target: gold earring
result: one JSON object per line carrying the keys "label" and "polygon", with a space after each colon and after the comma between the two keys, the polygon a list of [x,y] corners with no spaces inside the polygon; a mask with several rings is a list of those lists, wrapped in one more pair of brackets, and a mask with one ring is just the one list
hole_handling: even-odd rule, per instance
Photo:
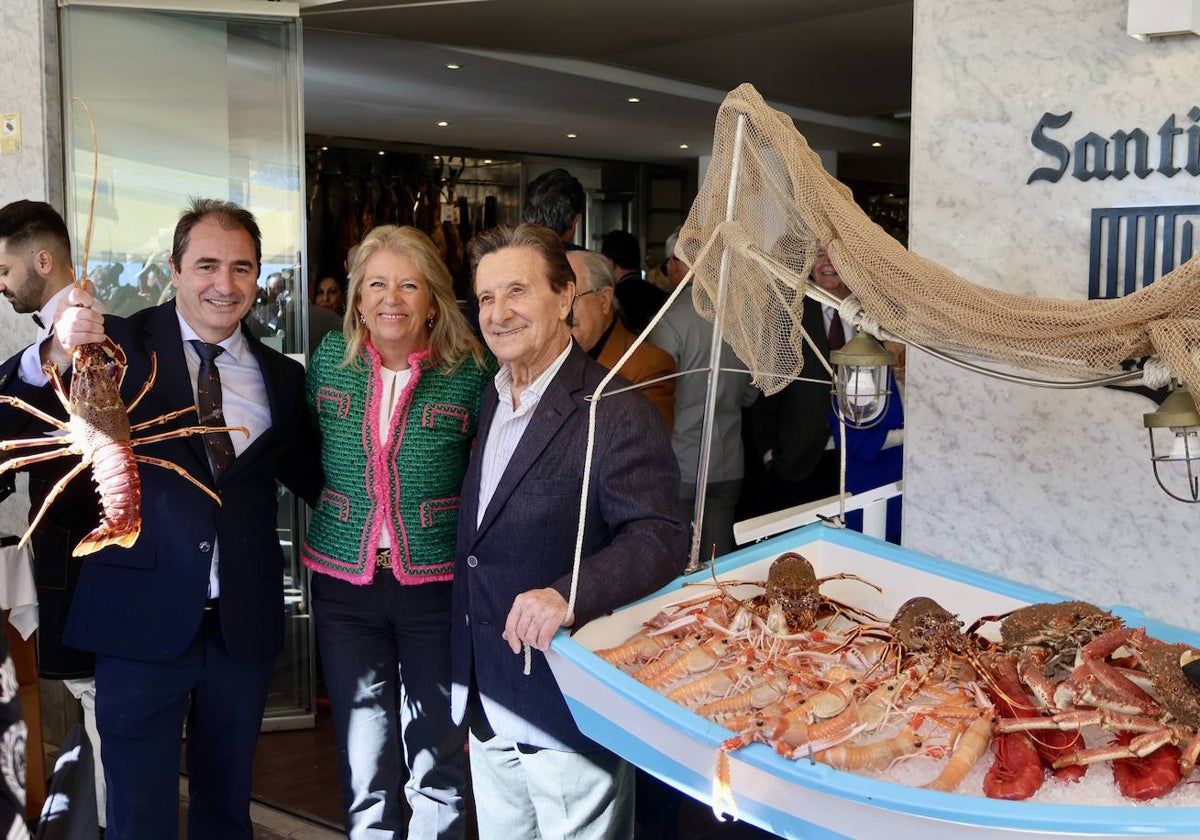
{"label": "gold earring", "polygon": [[365,325],[366,322],[365,317],[360,310],[359,317],[359,323]]}

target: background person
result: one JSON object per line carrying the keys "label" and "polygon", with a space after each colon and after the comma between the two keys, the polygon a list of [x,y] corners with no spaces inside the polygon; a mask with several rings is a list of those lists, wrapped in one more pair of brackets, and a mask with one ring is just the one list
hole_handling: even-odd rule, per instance
{"label": "background person", "polygon": [[[700,561],[707,562],[714,552],[719,556],[734,549],[733,525],[745,468],[742,436],[742,408],[753,403],[759,394],[745,368],[727,343],[723,343],[719,362],[721,366],[714,409],[704,520],[695,526],[701,528]],[[701,374],[689,374],[678,378],[675,396],[675,421],[672,444],[680,469],[679,508],[681,517],[690,522],[694,513],[708,378]],[[695,310],[691,288],[676,298],[649,336],[650,340],[673,357],[679,371],[707,368],[710,362],[713,325]],[[678,235],[677,229],[667,240],[668,274],[674,284],[682,283],[689,267],[674,253]]]}
{"label": "background person", "polygon": [[[763,465],[769,480],[769,494],[756,500],[748,513],[757,514],[778,510],[833,496],[839,491],[840,457],[832,442],[830,385],[828,372],[806,341],[801,349],[803,356],[802,377],[818,381],[793,381],[778,392],[755,403],[748,412],[752,426],[751,436],[757,451],[752,458]],[[842,322],[835,308],[806,297],[802,303],[801,324],[826,361],[831,351],[841,348],[853,335],[853,327]],[[820,247],[811,271],[811,279],[819,287],[843,300],[851,294],[824,249]]]}
{"label": "background person", "polygon": [[622,319],[633,333],[641,333],[666,302],[669,294],[642,278],[640,248],[636,237],[626,231],[614,230],[603,235],[600,252],[608,261],[615,279],[615,295],[620,306]]}
{"label": "background person", "polygon": [[313,294],[310,302],[314,305],[324,308],[340,316],[344,315],[345,311],[346,293],[345,285],[334,273],[320,273],[316,282],[313,286]]}
{"label": "background person", "polygon": [[311,521],[302,561],[313,571],[313,603],[317,635],[336,731],[347,833],[352,838],[403,836],[401,790],[412,809],[407,838],[450,838],[463,836],[464,730],[450,721],[450,605],[460,489],[477,423],[477,409],[487,376],[481,348],[456,305],[451,277],[429,238],[414,227],[382,226],[365,236],[350,272],[349,309],[343,332],[329,333],[314,356],[307,376],[308,402],[319,428],[326,483]]}
{"label": "background person", "polygon": [[[62,643],[63,628],[84,559],[70,556],[75,544],[94,528],[101,515],[96,491],[87,480],[71,482],[49,508],[29,542],[38,599],[37,666],[39,678],[60,681],[81,704],[84,726],[92,745],[99,826],[104,827],[105,790],[99,735],[96,726],[94,660],[92,653]],[[44,202],[20,200],[0,208],[0,291],[18,313],[29,313],[38,326],[33,344],[0,366],[0,382],[8,382],[20,367],[30,379],[42,378],[39,346],[50,335],[59,302],[66,298],[75,281],[69,234],[65,221],[52,206]],[[56,459],[28,467],[30,508],[29,519],[31,525],[51,488],[73,466],[68,459]],[[0,412],[12,412],[13,423],[26,422],[18,409],[5,406]],[[48,393],[49,403],[40,406],[59,414],[61,405]],[[41,732],[35,734],[34,743],[41,744]]]}
{"label": "background person", "polygon": [[[610,370],[634,342],[635,336],[622,323],[614,293],[614,279],[607,260],[601,255],[591,251],[577,250],[566,253],[576,279],[576,294],[572,307],[572,335],[588,355]],[[673,423],[675,379],[652,382],[675,372],[675,361],[657,346],[645,340],[636,350],[618,373],[633,384],[654,382],[639,390],[658,408],[670,432]]]}
{"label": "background person", "polygon": [[[483,338],[502,366],[481,402],[480,439],[472,454],[463,489],[453,601],[453,716],[470,724],[470,766],[481,840],[545,837],[630,838],[633,832],[632,771],[628,764],[585,737],[576,726],[542,652],[560,626],[580,626],[596,616],[654,590],[682,571],[687,535],[674,510],[677,473],[666,430],[650,402],[634,391],[600,399],[575,615],[567,615],[586,444],[590,395],[607,372],[572,341],[568,321],[576,284],[559,239],[547,229],[525,224],[489,230],[472,241],[471,256]],[[523,675],[522,645],[533,647],[530,676]]]}
{"label": "background person", "polygon": [[[110,337],[123,348],[129,362],[122,395],[128,403],[148,379],[152,357],[157,357],[157,379],[130,417],[135,424],[203,402],[205,413],[250,432],[170,438],[137,451],[176,464],[218,496],[220,503],[171,470],[141,465],[141,534],[130,548],[104,547],[84,561],[63,636],[67,644],[96,653],[97,721],[104,748],[108,840],[174,840],[179,832],[180,734],[187,724],[188,836],[194,840],[252,838],[249,804],[253,756],[276,658],[283,643],[283,554],[276,535],[278,478],[311,503],[320,485],[319,469],[309,456],[316,444],[304,411],[302,367],[259,343],[240,322],[253,303],[262,243],[254,215],[232,203],[203,199],[194,201],[176,226],[170,265],[176,299],[125,318],[100,316],[86,291],[72,290],[55,326],[55,336],[41,344],[43,359],[64,368],[74,347]],[[44,398],[50,389],[42,382],[25,382],[17,375],[0,384],[5,393]],[[196,424],[195,412],[162,426],[163,430]],[[36,435],[44,425],[32,419],[23,431],[22,437]]]}
{"label": "background person", "polygon": [[574,242],[586,203],[586,194],[580,182],[565,169],[556,168],[542,174],[529,183],[522,218],[523,222],[548,228],[556,234],[567,251],[582,248]]}

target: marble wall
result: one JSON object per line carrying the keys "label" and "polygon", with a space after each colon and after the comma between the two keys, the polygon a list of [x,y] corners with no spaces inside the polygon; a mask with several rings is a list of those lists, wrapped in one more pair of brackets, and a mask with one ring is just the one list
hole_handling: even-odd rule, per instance
{"label": "marble wall", "polygon": [[[54,0],[5,0],[0,6],[0,32],[4,33],[3,82],[0,86],[0,115],[15,113],[20,115],[21,139],[19,154],[0,154],[0,207],[20,198],[48,201],[63,210],[61,163],[60,101],[56,15]],[[32,341],[35,329],[28,316],[17,315],[6,302],[0,302],[0,359],[7,358]],[[22,478],[16,494],[0,505],[0,534],[24,532],[28,505]]]}
{"label": "marble wall", "polygon": [[[1196,123],[1187,112],[1200,103],[1200,36],[1177,36],[1143,43],[1125,34],[1127,0],[915,0],[910,221],[912,250],[977,283],[1017,293],[1071,299],[1087,298],[1090,216],[1093,207],[1196,204],[1200,178],[1189,174],[1078,180],[1069,171],[1057,182],[1026,183],[1034,169],[1058,164],[1031,144],[1031,134],[1044,113],[1073,114],[1069,124],[1046,134],[1069,145],[1090,131],[1106,138],[1116,131],[1142,128],[1150,137],[1149,167],[1159,166],[1158,129],[1172,113],[1182,130]],[[1055,391],[1013,385],[966,373],[914,351],[908,357],[904,541],[912,548],[1103,605],[1126,604],[1159,619],[1200,630],[1200,563],[1200,505],[1186,505],[1168,498],[1153,481],[1142,415],[1156,406],[1143,396],[1106,389]],[[1175,163],[1182,166],[1188,137],[1175,137]]]}

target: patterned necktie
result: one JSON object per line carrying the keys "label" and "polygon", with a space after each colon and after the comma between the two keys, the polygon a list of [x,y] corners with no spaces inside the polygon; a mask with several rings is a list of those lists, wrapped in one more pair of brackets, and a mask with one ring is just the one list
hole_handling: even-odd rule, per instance
{"label": "patterned necktie", "polygon": [[[197,381],[197,406],[200,424],[207,426],[225,426],[222,407],[222,391],[220,378],[215,359],[224,352],[224,348],[198,340],[190,340],[200,359]],[[214,478],[219,478],[232,463],[236,455],[228,431],[221,431],[204,434]]]}
{"label": "patterned necktie", "polygon": [[834,309],[829,327],[828,338],[828,344],[830,351],[841,350],[846,343],[844,329],[838,311]]}

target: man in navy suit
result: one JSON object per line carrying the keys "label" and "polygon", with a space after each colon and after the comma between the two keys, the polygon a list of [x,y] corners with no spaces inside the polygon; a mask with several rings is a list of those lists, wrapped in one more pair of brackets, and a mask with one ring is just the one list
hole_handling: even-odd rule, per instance
{"label": "man in navy suit", "polygon": [[[463,486],[452,606],[453,716],[469,722],[471,774],[482,840],[534,837],[627,838],[633,834],[632,768],[579,732],[543,654],[559,626],[580,626],[593,618],[652,591],[680,573],[686,561],[686,532],[675,511],[679,473],[662,416],[641,393],[628,392],[599,400],[575,613],[568,612],[588,428],[589,398],[607,372],[572,341],[569,320],[575,297],[575,281],[560,240],[548,229],[525,224],[491,230],[472,241],[474,285],[483,337],[502,367],[483,397],[477,442]],[[523,674],[522,646],[533,648],[530,674]]]}
{"label": "man in navy suit", "polygon": [[[131,547],[103,547],[84,561],[63,637],[67,644],[96,653],[97,710],[108,790],[108,840],[173,840],[178,832],[179,740],[186,720],[190,839],[252,838],[249,804],[253,755],[274,663],[283,641],[283,555],[276,535],[278,478],[304,498],[312,499],[321,484],[314,437],[303,406],[303,368],[259,343],[240,323],[253,303],[261,259],[261,234],[252,214],[232,203],[197,199],[176,226],[170,265],[176,299],[125,318],[101,317],[87,291],[72,291],[56,322],[54,334],[40,346],[42,359],[66,371],[72,348],[112,337],[129,360],[121,396],[130,403],[158,363],[155,383],[130,415],[133,425],[198,404],[197,377],[207,365],[206,394],[217,393],[224,420],[206,424],[246,427],[228,438],[233,450],[217,452],[198,434],[135,447],[134,453],[172,463],[186,471],[199,485],[164,467],[141,463],[141,533]],[[0,391],[45,404],[47,387],[23,373],[0,383]],[[136,434],[135,438],[198,423],[195,411]],[[29,421],[22,437],[37,436],[41,422]]]}

